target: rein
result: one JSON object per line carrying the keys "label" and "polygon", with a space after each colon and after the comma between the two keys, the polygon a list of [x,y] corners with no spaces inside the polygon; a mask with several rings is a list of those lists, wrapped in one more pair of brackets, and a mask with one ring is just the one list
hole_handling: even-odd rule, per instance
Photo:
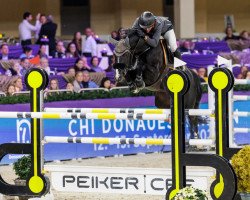
{"label": "rein", "polygon": [[146,48],[144,51],[137,55],[135,55],[135,52],[137,48],[139,43],[140,43],[141,39],[140,37],[136,44],[135,48],[133,50],[129,48],[127,48],[122,52],[120,52],[114,51],[114,53],[118,58],[119,60],[119,57],[125,54],[125,53],[129,53],[131,57],[130,56],[130,61],[129,65],[131,65],[134,57],[137,59],[142,55],[147,52],[150,48],[151,47]]}

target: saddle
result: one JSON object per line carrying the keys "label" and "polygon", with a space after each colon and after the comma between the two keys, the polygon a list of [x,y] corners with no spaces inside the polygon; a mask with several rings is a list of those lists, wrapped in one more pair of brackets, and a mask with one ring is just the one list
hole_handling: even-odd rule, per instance
{"label": "saddle", "polygon": [[168,63],[172,65],[174,62],[174,56],[167,44],[167,41],[164,39],[160,39],[161,49],[162,47],[164,58],[164,65],[162,66],[160,71],[161,75],[160,75],[155,83],[145,88],[151,91],[159,91],[165,92],[164,88],[161,88],[162,82],[162,80],[168,72],[168,69],[172,69],[169,65],[167,68]]}
{"label": "saddle", "polygon": [[[171,51],[169,46],[166,40],[162,38],[161,40],[160,38],[160,42],[162,50],[163,50],[165,63],[163,64],[167,65],[167,63],[172,64],[174,64],[174,55]],[[166,57],[168,60],[168,62],[166,62]]]}

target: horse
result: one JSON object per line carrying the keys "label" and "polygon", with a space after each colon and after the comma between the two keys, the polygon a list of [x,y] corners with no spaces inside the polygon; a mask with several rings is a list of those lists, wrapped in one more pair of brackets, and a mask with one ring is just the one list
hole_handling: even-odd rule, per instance
{"label": "horse", "polygon": [[[115,72],[115,78],[117,82],[130,81],[134,80],[136,72],[138,65],[142,68],[143,72],[143,79],[147,90],[154,91],[155,97],[155,107],[165,109],[170,108],[170,98],[169,94],[165,88],[164,84],[162,80],[171,68],[166,57],[168,57],[165,50],[167,46],[166,42],[160,41],[156,48],[152,48],[146,43],[144,39],[139,37],[135,30],[125,38],[118,41],[113,40],[113,44],[115,44],[114,54],[115,56],[115,62],[114,66]],[[185,70],[190,80],[190,84],[189,91],[185,94],[184,99],[184,105],[185,109],[198,109],[202,94],[201,84],[200,79],[194,71],[184,67],[184,71]],[[190,138],[198,138],[198,117],[194,116],[188,116],[190,134]]]}

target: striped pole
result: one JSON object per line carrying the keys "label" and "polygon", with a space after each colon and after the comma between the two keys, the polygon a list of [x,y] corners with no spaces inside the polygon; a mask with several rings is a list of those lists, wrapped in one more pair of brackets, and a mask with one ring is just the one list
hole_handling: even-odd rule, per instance
{"label": "striped pole", "polygon": [[[171,139],[162,139],[142,138],[113,138],[93,137],[65,137],[51,136],[47,136],[45,137],[44,138],[44,143],[73,143],[94,144],[124,144],[145,145],[171,145]],[[199,145],[204,146],[212,146],[215,142],[211,139],[190,139],[188,144],[195,146]]]}
{"label": "striped pole", "polygon": [[[55,112],[0,112],[0,118],[28,118],[49,119],[110,119],[131,120],[156,120],[169,121],[169,114],[156,114],[134,113],[85,113]],[[234,112],[235,117],[236,116],[244,117],[248,117],[250,116],[250,112]],[[200,109],[200,110],[205,110],[205,111],[203,115],[209,115],[213,116],[213,111],[208,109]],[[189,112],[193,115],[198,115],[200,111],[197,109],[197,112],[195,109]]]}
{"label": "striped pole", "polygon": [[199,145],[204,146],[210,146],[214,145],[214,140],[210,139],[190,139],[189,142],[190,145],[195,146]]}
{"label": "striped pole", "polygon": [[244,79],[235,79],[235,83],[233,84],[238,85],[245,85],[250,84],[250,80]]}
{"label": "striped pole", "polygon": [[242,117],[250,117],[250,112],[243,112],[236,111],[232,114],[235,116]]}
{"label": "striped pole", "polygon": [[29,118],[50,119],[108,119],[115,120],[113,119],[128,120],[156,120],[169,121],[169,115],[165,114],[145,114],[137,113],[139,114],[129,113],[79,113],[60,113],[52,112],[48,113],[44,112],[0,112],[0,118]]}
{"label": "striped pole", "polygon": [[239,133],[250,133],[250,128],[234,128],[234,132]]}
{"label": "striped pole", "polygon": [[250,100],[250,96],[242,95],[234,95],[233,98],[235,101],[245,101]]}
{"label": "striped pole", "polygon": [[171,139],[161,139],[141,138],[112,138],[92,137],[61,137],[47,136],[45,137],[44,138],[44,142],[47,143],[74,143],[93,144],[110,144],[108,145],[117,144],[122,144],[141,145],[159,145],[157,146],[164,145],[171,145]]}
{"label": "striped pole", "polygon": [[[125,113],[144,114],[163,114],[170,115],[170,109],[133,109],[127,108],[129,109],[123,108],[45,108],[44,111],[47,112],[57,112],[76,113]],[[209,116],[214,114],[214,111],[210,109],[188,109],[190,110],[186,110],[186,113],[192,116]]]}

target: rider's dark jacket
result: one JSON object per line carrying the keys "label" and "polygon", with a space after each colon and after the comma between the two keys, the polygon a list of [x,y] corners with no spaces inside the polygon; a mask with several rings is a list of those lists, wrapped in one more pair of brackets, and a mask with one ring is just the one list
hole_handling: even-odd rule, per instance
{"label": "rider's dark jacket", "polygon": [[[173,29],[173,25],[172,25],[171,21],[169,21],[167,17],[157,16],[156,19],[155,25],[153,29],[153,30],[150,31],[148,39],[146,41],[150,46],[155,47],[157,46],[160,39],[160,36],[165,34],[168,31]],[[139,24],[139,18],[137,18],[134,23],[132,27],[132,29],[141,29],[140,25]]]}

